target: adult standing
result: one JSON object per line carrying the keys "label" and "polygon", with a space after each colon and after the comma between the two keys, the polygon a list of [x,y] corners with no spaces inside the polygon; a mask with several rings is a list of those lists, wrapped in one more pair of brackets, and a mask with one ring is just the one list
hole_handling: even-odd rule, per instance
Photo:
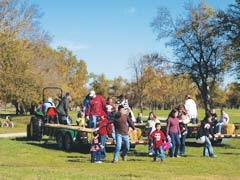
{"label": "adult standing", "polygon": [[178,153],[180,145],[180,140],[181,134],[179,124],[178,114],[178,110],[173,108],[169,115],[167,120],[166,135],[169,135],[171,139],[172,145],[171,150],[170,148],[169,153],[170,157],[178,157]]}
{"label": "adult standing", "polygon": [[135,129],[135,127],[132,121],[129,117],[129,116],[125,114],[124,106],[120,105],[118,107],[118,111],[113,119],[109,120],[108,124],[109,123],[114,123],[115,130],[116,136],[116,142],[113,160],[112,162],[114,163],[118,162],[118,156],[121,149],[122,147],[122,152],[120,155],[123,161],[127,160],[126,159],[127,153],[128,152],[130,148],[129,139],[129,125],[134,131]]}
{"label": "adult standing", "polygon": [[61,124],[69,125],[71,123],[68,120],[68,113],[70,105],[71,97],[71,95],[68,91],[63,98],[62,96],[62,98],[58,104],[56,108],[57,113],[60,125]]}
{"label": "adult standing", "polygon": [[184,105],[188,115],[189,115],[190,119],[190,121],[192,124],[196,124],[197,122],[197,106],[195,102],[191,97],[190,95],[186,95],[185,98],[185,103]]}
{"label": "adult standing", "polygon": [[96,95],[95,91],[93,90],[91,90],[89,94],[90,99],[88,104],[86,117],[89,123],[88,124],[89,128],[95,128],[97,127],[97,123],[100,119],[100,117],[103,113],[104,116],[106,116],[106,103],[104,98],[100,95]]}

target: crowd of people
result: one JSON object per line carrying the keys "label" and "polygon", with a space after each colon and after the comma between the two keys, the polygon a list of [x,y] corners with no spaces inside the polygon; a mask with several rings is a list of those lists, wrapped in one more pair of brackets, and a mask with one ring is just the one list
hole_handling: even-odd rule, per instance
{"label": "crowd of people", "polygon": [[[220,119],[218,119],[215,109],[212,109],[201,122],[198,121],[197,106],[195,102],[190,95],[186,95],[184,102],[170,111],[166,121],[166,128],[161,130],[161,123],[160,121],[154,112],[149,112],[148,118],[146,120],[146,125],[148,141],[148,154],[153,157],[153,161],[157,161],[158,156],[162,162],[165,160],[165,152],[168,151],[168,156],[171,158],[186,157],[186,143],[185,143],[188,132],[188,123],[197,124],[197,123],[201,124],[199,129],[198,136],[204,136],[203,156],[215,157],[210,139],[216,134],[220,134],[223,126],[229,122],[229,116],[222,108],[221,110]],[[126,160],[127,154],[130,148],[129,137],[129,128],[132,128],[135,132],[135,124],[144,123],[142,112],[139,112],[136,119],[126,97],[123,95],[118,96],[116,103],[113,102],[113,98],[109,96],[106,100],[100,95],[96,94],[94,90],[91,90],[84,99],[82,109],[77,113],[76,124],[82,127],[91,128],[95,129],[90,151],[91,153],[91,162],[100,163],[106,158],[106,149],[105,144],[108,137],[114,138],[115,148],[112,162],[114,163],[118,162],[118,155],[124,161]],[[56,107],[56,111],[58,118],[60,124],[70,124],[68,117],[69,102],[71,99],[70,93],[66,93]],[[44,113],[48,113],[48,109],[55,106],[51,98],[48,98],[48,101],[44,103],[42,109]]]}

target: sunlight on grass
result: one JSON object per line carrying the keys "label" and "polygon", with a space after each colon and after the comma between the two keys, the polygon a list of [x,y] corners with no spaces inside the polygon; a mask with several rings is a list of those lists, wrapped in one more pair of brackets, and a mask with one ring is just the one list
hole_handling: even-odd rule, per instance
{"label": "sunlight on grass", "polygon": [[177,158],[168,158],[168,156],[164,162],[152,162],[152,157],[147,156],[147,146],[143,145],[138,145],[135,149],[130,151],[126,162],[120,161],[114,165],[111,162],[113,156],[113,152],[107,152],[107,158],[105,162],[101,164],[90,163],[89,159],[91,155],[87,154],[79,153],[78,150],[74,152],[67,152],[56,150],[54,144],[44,144],[44,142],[28,142],[23,138],[18,138],[16,139],[0,139],[1,144],[0,149],[1,154],[0,155],[1,160],[0,165],[0,179],[23,179],[99,179],[150,179],[192,179],[196,180],[205,179],[216,179],[220,180],[227,179],[239,180],[239,172],[238,174],[240,159],[240,146],[239,139],[230,139],[223,141],[223,144],[219,146],[214,146],[214,150],[218,157],[216,158],[206,158],[202,157],[202,146],[191,143],[192,139],[187,140],[189,143],[187,147],[187,157]]}

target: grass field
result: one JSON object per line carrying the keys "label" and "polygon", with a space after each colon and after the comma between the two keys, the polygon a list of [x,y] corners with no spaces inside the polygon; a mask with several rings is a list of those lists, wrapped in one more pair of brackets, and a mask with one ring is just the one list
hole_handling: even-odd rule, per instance
{"label": "grass field", "polygon": [[[107,153],[107,157],[105,162],[101,164],[90,163],[90,155],[87,153],[82,153],[79,147],[72,152],[66,152],[56,149],[55,141],[50,143],[28,141],[24,138],[1,138],[0,155],[0,180],[41,180],[50,179],[77,180],[86,179],[95,180],[93,179],[102,180],[121,179],[125,180],[154,179],[184,180],[188,179],[195,180],[209,180],[213,179],[222,180],[240,180],[239,168],[240,160],[240,139],[224,139],[221,145],[214,147],[214,151],[218,158],[210,158],[202,157],[202,145],[198,145],[194,143],[194,139],[188,138],[186,151],[187,157],[175,158],[167,158],[163,163],[159,162],[152,162],[152,157],[147,155],[147,145],[139,145],[134,149],[130,151],[126,162],[120,161],[114,165],[111,162],[113,155],[112,151]],[[0,128],[0,133],[21,132],[26,131],[26,124],[29,122],[30,116],[19,116],[14,118],[15,128]],[[239,110],[226,110],[229,114],[232,122],[239,123]],[[160,117],[166,117],[169,111],[161,111],[155,113]],[[72,117],[75,117],[76,112],[71,112]],[[144,113],[146,117],[148,112]]]}
{"label": "grass field", "polygon": [[143,145],[137,146],[135,150],[131,150],[126,162],[120,161],[115,164],[111,164],[112,156],[112,152],[108,152],[106,161],[101,164],[90,163],[89,159],[91,155],[78,152],[66,152],[55,149],[55,145],[50,143],[45,145],[43,142],[28,142],[23,138],[17,138],[13,139],[0,139],[1,144],[0,149],[0,179],[5,180],[14,180],[12,179],[24,180],[67,179],[75,180],[88,179],[95,179],[99,180],[110,179],[136,180],[143,179],[155,179],[184,180],[188,179],[195,180],[208,180],[212,179],[225,180],[239,180],[240,178],[239,170],[240,158],[240,139],[232,139],[224,141],[221,146],[215,146],[214,149],[217,158],[210,158],[202,157],[202,147],[190,142],[192,141],[188,138],[187,153],[187,157],[175,158],[168,158],[168,156],[164,162],[152,162],[152,157],[147,156],[147,146]]}

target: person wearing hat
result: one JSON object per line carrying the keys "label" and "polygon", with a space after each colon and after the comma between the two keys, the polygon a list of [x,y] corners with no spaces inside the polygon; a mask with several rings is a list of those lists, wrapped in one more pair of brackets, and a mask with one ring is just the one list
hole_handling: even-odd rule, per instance
{"label": "person wearing hat", "polygon": [[59,103],[56,108],[57,113],[59,122],[61,124],[69,125],[70,122],[68,120],[68,112],[70,105],[71,98],[71,94],[68,92],[67,92],[64,97],[63,97]]}
{"label": "person wearing hat", "polygon": [[95,91],[93,90],[91,90],[89,94],[89,98],[90,98],[87,109],[86,118],[88,120],[88,124],[89,128],[96,128],[97,124],[98,120],[99,121],[102,114],[105,116],[106,114],[106,103],[104,98],[100,95],[96,95]]}

